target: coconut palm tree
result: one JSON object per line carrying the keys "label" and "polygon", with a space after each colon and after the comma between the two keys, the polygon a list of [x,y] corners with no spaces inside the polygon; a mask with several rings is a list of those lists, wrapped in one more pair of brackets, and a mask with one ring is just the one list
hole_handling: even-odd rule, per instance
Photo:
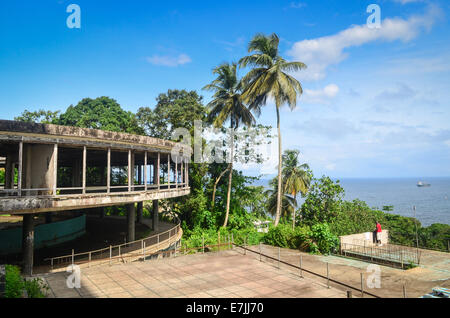
{"label": "coconut palm tree", "polygon": [[237,75],[237,63],[224,63],[213,70],[213,74],[217,74],[217,78],[204,88],[206,90],[214,91],[213,99],[207,106],[209,110],[208,120],[212,122],[216,128],[222,127],[227,120],[230,120],[231,135],[230,148],[230,162],[228,167],[229,173],[228,187],[226,209],[226,213],[223,227],[227,226],[230,207],[231,192],[234,152],[234,137],[233,133],[242,123],[249,126],[255,123],[255,119],[250,110],[245,105],[242,100],[241,93],[241,84]]}
{"label": "coconut palm tree", "polygon": [[[267,204],[267,211],[273,216],[275,216],[277,212],[277,207],[278,185],[277,178],[274,178],[269,182],[270,188],[263,193],[268,197]],[[289,195],[284,194],[283,192],[282,197],[282,204],[280,214],[281,217],[286,217],[290,214],[294,213],[296,204],[295,199]]]}
{"label": "coconut palm tree", "polygon": [[288,62],[279,55],[279,37],[275,34],[268,36],[261,34],[257,34],[250,42],[248,48],[248,53],[254,53],[239,60],[240,67],[251,67],[251,70],[242,78],[243,88],[242,98],[244,102],[249,105],[250,109],[259,115],[262,106],[264,106],[269,98],[274,100],[276,108],[279,152],[278,161],[278,186],[276,215],[274,225],[278,224],[280,217],[282,186],[282,149],[280,123],[280,108],[287,103],[292,111],[296,107],[297,99],[297,95],[301,95],[303,91],[300,82],[286,72],[298,71],[306,68],[306,64],[299,62]]}
{"label": "coconut palm tree", "polygon": [[292,213],[293,219],[293,230],[295,226],[295,213],[297,206],[297,194],[300,193],[303,197],[309,189],[311,180],[311,175],[309,172],[309,167],[306,163],[300,165],[298,158],[301,153],[297,150],[286,150],[283,155],[283,167],[282,172],[283,178],[284,192],[290,194],[294,198],[295,206]]}

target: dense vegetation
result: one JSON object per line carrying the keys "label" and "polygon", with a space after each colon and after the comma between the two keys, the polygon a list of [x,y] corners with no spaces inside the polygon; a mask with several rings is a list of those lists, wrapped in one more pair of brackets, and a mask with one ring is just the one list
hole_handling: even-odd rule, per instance
{"label": "dense vegetation", "polygon": [[5,298],[22,298],[26,296],[29,298],[43,298],[47,296],[48,290],[48,286],[44,283],[42,279],[38,278],[29,279],[25,279],[20,275],[20,271],[19,267],[11,265],[5,265]]}

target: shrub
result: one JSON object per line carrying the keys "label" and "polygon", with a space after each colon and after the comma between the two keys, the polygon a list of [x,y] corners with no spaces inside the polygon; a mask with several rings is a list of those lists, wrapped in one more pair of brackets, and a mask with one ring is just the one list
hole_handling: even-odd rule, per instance
{"label": "shrub", "polygon": [[339,238],[331,232],[329,226],[325,222],[321,224],[316,224],[312,226],[311,231],[311,237],[314,243],[311,248],[311,252],[317,253],[317,251],[323,254],[329,254],[334,252],[337,250],[339,243]]}
{"label": "shrub", "polygon": [[20,298],[23,296],[24,284],[23,279],[20,274],[20,270],[19,267],[11,265],[6,265],[5,268],[5,298]]}
{"label": "shrub", "polygon": [[44,282],[41,278],[35,278],[28,280],[22,278],[19,267],[11,265],[5,265],[5,298],[22,298],[24,295],[24,290],[27,292],[28,298],[45,298],[49,288]]}

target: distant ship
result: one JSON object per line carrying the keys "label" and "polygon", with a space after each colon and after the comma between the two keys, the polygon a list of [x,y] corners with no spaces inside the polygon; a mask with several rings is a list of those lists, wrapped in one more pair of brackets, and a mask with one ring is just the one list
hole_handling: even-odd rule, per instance
{"label": "distant ship", "polygon": [[417,184],[418,187],[427,187],[431,186],[431,184],[422,182],[423,181],[419,181]]}

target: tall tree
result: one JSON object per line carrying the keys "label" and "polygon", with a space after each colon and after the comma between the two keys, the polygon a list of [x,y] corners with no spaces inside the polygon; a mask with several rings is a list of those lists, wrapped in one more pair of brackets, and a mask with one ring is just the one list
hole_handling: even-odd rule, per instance
{"label": "tall tree", "polygon": [[[194,137],[194,120],[204,121],[207,116],[206,108],[202,102],[203,98],[195,91],[190,91],[175,89],[169,89],[167,92],[159,94],[157,98],[155,107],[140,107],[136,115],[139,125],[144,129],[146,134],[153,137],[167,140],[171,140],[173,131],[178,128],[185,128],[190,131],[191,137]],[[208,199],[205,193],[205,185],[208,184],[208,164],[204,163],[195,163],[192,159],[189,165],[189,178],[188,182],[191,189],[190,195],[172,199],[178,203],[180,208],[180,218],[188,227],[193,227],[197,224],[195,220],[199,219],[207,208]]]}
{"label": "tall tree", "polygon": [[21,115],[19,116],[14,118],[14,120],[19,121],[27,122],[31,122],[47,124],[54,124],[58,122],[58,115],[60,111],[56,111],[54,112],[41,109],[40,110],[32,112],[31,112],[27,110],[23,111]]}
{"label": "tall tree", "polygon": [[231,191],[233,169],[234,151],[234,131],[243,123],[248,126],[255,123],[254,117],[250,111],[243,102],[241,97],[240,82],[237,75],[237,63],[224,63],[213,70],[213,74],[217,75],[217,78],[210,84],[203,88],[207,90],[214,91],[213,99],[207,106],[210,110],[208,117],[209,121],[213,123],[215,127],[222,127],[227,120],[230,120],[231,135],[230,142],[230,161],[228,169],[229,173],[226,212],[223,227],[227,226],[230,207]]}
{"label": "tall tree", "polygon": [[202,103],[203,97],[198,95],[196,91],[176,90],[169,89],[166,93],[159,94],[156,100],[157,104],[153,109],[146,107],[139,108],[136,115],[140,126],[144,129],[147,135],[158,138],[171,140],[173,131],[177,128],[185,128],[192,132],[193,137],[193,126],[195,120],[206,120],[206,108]]}
{"label": "tall tree", "polygon": [[298,158],[301,153],[297,150],[286,150],[283,155],[283,167],[282,172],[283,178],[284,192],[292,195],[294,199],[295,207],[292,214],[293,218],[293,229],[295,226],[295,220],[297,204],[297,194],[301,193],[304,197],[309,189],[311,180],[311,175],[309,172],[309,167],[306,163],[304,164],[299,164],[299,160]]}
{"label": "tall tree", "polygon": [[142,134],[144,133],[143,129],[138,126],[136,118],[132,112],[123,110],[116,100],[108,97],[99,97],[95,99],[87,98],[82,99],[76,106],[70,105],[64,114],[61,115],[57,123],[61,125],[97,129],[118,132],[123,132],[135,134]]}
{"label": "tall tree", "polygon": [[261,34],[257,34],[250,42],[248,48],[248,52],[253,54],[242,58],[239,62],[240,66],[244,68],[248,66],[252,68],[242,80],[244,88],[242,95],[243,101],[253,110],[258,114],[260,113],[260,108],[266,104],[268,98],[272,98],[275,102],[277,119],[279,158],[278,169],[278,182],[277,205],[275,221],[275,227],[279,223],[281,208],[282,182],[282,145],[280,123],[280,108],[287,103],[292,111],[296,107],[297,99],[297,95],[301,95],[303,91],[300,82],[286,72],[298,71],[307,67],[303,62],[288,62],[279,55],[279,37],[275,34],[268,36]]}
{"label": "tall tree", "polygon": [[[270,188],[264,192],[267,197],[267,211],[271,216],[276,216],[277,210],[278,187],[278,183],[277,178],[273,178],[269,183]],[[280,213],[280,217],[286,217],[290,214],[294,213],[296,204],[295,199],[289,195],[285,194],[283,190],[282,199],[282,203]]]}

